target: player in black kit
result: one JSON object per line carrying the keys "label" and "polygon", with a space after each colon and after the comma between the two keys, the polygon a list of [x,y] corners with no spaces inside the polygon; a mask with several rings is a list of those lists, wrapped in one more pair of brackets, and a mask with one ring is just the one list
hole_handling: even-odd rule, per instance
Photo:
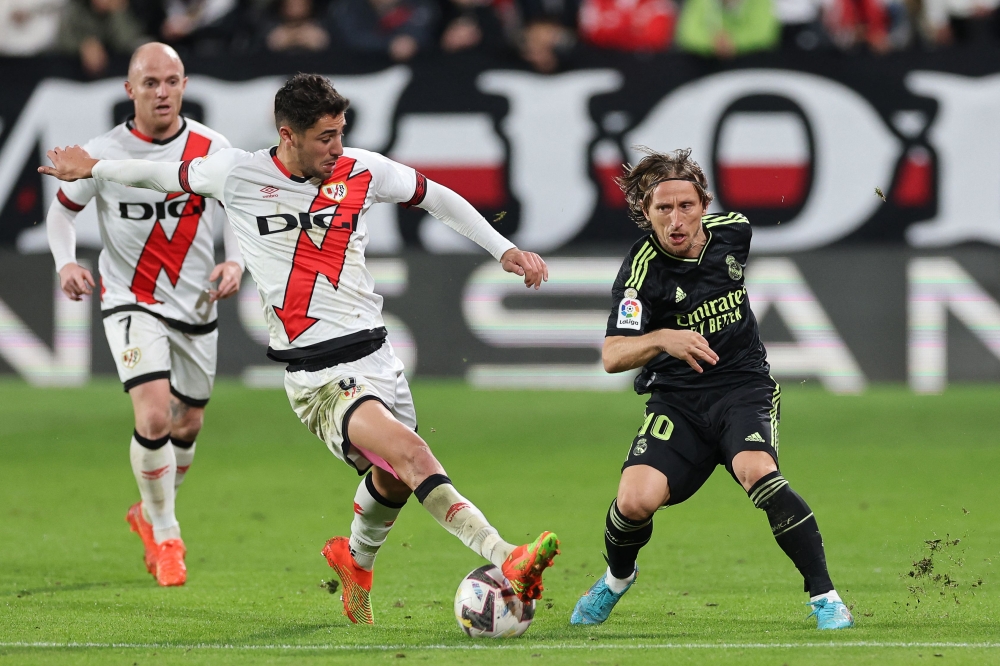
{"label": "player in black kit", "polygon": [[623,263],[612,290],[613,311],[610,315],[602,353],[605,370],[612,373],[642,368],[634,383],[637,394],[649,394],[644,420],[624,462],[619,489],[606,518],[607,571],[577,603],[570,620],[574,624],[599,624],[605,620],[635,580],[637,552],[651,539],[655,510],[687,500],[704,484],[718,465],[723,465],[767,516],[775,539],[802,574],[819,629],[839,629],[853,626],[851,614],[838,595],[828,575],[822,538],[810,507],[790,486],[778,470],[778,423],[780,416],[780,388],[773,380],[744,284],[744,271],[750,247],[751,228],[747,218],[738,213],[705,214],[712,200],[705,175],[686,149],[662,154],[643,147],[646,156],[619,180],[636,223],[651,232],[636,243]]}

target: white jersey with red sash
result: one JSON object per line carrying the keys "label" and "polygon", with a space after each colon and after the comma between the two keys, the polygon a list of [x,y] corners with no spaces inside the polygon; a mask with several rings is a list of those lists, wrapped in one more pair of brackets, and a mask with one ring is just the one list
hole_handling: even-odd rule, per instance
{"label": "white jersey with red sash", "polygon": [[373,152],[347,147],[330,176],[323,181],[292,176],[270,149],[251,153],[233,149],[180,165],[180,184],[186,191],[222,200],[249,270],[258,288],[270,334],[269,358],[293,364],[319,357],[336,356],[339,351],[375,343],[373,349],[386,337],[381,311],[382,299],[374,290],[374,280],[366,268],[364,252],[370,236],[363,216],[374,203],[387,202],[411,206],[423,201],[427,180],[416,171]]}
{"label": "white jersey with red sash", "polygon": [[[91,199],[96,199],[100,231],[104,246],[99,261],[101,303],[106,317],[111,312],[145,310],[180,326],[203,327],[216,322],[216,305],[208,300],[209,276],[215,265],[213,229],[220,221],[224,224],[224,212],[219,204],[200,195],[183,192],[167,194],[94,179],[84,179],[62,185],[57,197],[62,206],[74,211],[81,211]],[[176,135],[160,141],[141,134],[129,121],[90,141],[83,147],[96,159],[143,159],[161,162],[184,161],[206,156],[231,146],[222,135],[195,121],[182,118],[182,127]]]}

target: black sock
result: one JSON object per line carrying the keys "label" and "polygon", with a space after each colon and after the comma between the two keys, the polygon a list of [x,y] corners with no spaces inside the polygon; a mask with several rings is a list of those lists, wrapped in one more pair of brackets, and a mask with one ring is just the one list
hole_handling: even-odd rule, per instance
{"label": "black sock", "polygon": [[639,550],[650,541],[653,529],[652,516],[642,521],[634,521],[624,516],[619,510],[615,499],[612,503],[606,519],[606,527],[605,538],[608,565],[612,575],[616,578],[623,579],[630,577],[635,572],[635,564]]}
{"label": "black sock", "polygon": [[747,493],[756,507],[766,512],[774,536],[778,544],[804,577],[805,591],[813,597],[834,590],[827,568],[822,537],[812,512],[806,503],[789,485],[780,472],[776,471],[761,478]]}

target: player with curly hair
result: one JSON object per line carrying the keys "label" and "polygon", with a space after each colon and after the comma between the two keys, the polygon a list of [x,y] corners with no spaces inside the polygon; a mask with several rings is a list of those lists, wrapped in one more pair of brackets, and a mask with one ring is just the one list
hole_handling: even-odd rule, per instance
{"label": "player with curly hair", "polygon": [[612,373],[641,368],[634,385],[638,395],[650,395],[641,425],[624,463],[617,495],[606,516],[607,571],[577,603],[571,617],[572,624],[601,624],[636,580],[638,552],[652,537],[654,511],[686,501],[704,484],[718,465],[724,465],[757,507],[766,513],[774,538],[802,575],[820,630],[852,627],[853,618],[834,588],[827,569],[823,541],[811,509],[778,470],[780,388],[768,373],[770,368],[743,280],[750,246],[751,226],[741,213],[706,213],[713,199],[704,173],[687,149],[664,153],[638,146],[646,155],[619,180],[632,216],[640,228],[651,231],[635,244],[623,263],[612,290],[612,308],[602,352],[604,368]]}

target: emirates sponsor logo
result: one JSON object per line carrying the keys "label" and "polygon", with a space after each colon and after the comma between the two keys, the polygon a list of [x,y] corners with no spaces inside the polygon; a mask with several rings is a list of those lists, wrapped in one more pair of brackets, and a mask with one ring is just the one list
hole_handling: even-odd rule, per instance
{"label": "emirates sponsor logo", "polygon": [[471,505],[465,502],[460,502],[452,505],[448,510],[446,514],[446,522],[451,522],[454,518],[462,509],[471,508]]}
{"label": "emirates sponsor logo", "polygon": [[267,199],[270,198],[277,198],[279,191],[279,189],[273,186],[267,185],[269,186],[262,187],[260,190],[263,195],[263,198]]}
{"label": "emirates sponsor logo", "polygon": [[155,480],[160,478],[164,476],[169,470],[169,464],[160,468],[152,470],[145,470],[141,472],[144,479],[151,480]]}

